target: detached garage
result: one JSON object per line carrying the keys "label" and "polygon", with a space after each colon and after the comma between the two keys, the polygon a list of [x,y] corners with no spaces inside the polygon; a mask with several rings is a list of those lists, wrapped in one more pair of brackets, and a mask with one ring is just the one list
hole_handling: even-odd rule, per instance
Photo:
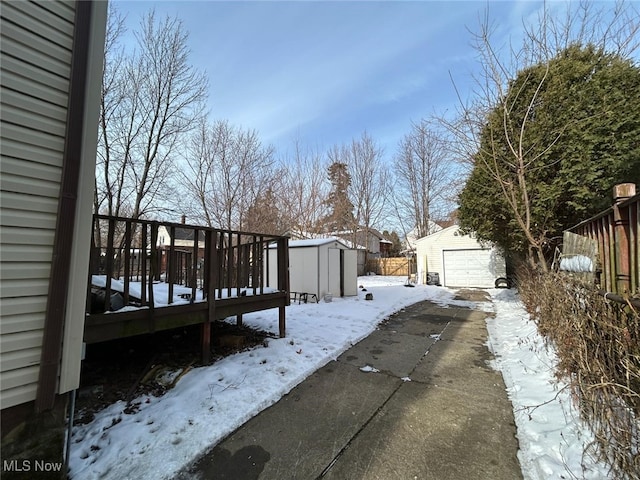
{"label": "detached garage", "polygon": [[[309,294],[308,301],[312,300],[311,295],[315,295],[318,301],[322,299],[328,294],[334,297],[343,296],[357,296],[357,251],[349,248],[335,237],[304,240],[289,241],[289,263],[290,291]],[[271,247],[268,261],[269,269],[268,276],[275,276],[277,257],[274,253],[276,249]],[[274,285],[277,280],[269,278],[269,283]]]}
{"label": "detached garage", "polygon": [[441,284],[448,287],[467,287],[490,288],[495,287],[495,279],[506,276],[506,268],[504,258],[496,248],[482,245],[472,236],[462,234],[455,225],[417,240],[416,247],[418,283],[432,283],[436,272]]}

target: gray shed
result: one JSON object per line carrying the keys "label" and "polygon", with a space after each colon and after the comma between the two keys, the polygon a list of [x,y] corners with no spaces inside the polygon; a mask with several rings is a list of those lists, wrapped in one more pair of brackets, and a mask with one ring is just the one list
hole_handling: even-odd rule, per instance
{"label": "gray shed", "polygon": [[[357,296],[357,251],[349,248],[336,237],[289,241],[289,262],[290,292],[296,292],[312,294],[319,300],[330,294],[334,297],[343,296]],[[275,277],[277,255],[273,255],[275,249],[273,246],[270,250],[268,279],[270,285],[274,285],[277,281]]]}

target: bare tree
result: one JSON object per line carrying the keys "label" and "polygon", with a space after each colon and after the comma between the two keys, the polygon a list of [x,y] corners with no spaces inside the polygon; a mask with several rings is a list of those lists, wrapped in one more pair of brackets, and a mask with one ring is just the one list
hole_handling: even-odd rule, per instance
{"label": "bare tree", "polygon": [[278,192],[271,187],[267,187],[255,200],[253,204],[249,206],[246,214],[245,229],[250,232],[257,232],[275,235],[282,235],[287,234],[290,229],[288,223],[289,217],[283,209]]}
{"label": "bare tree", "polygon": [[613,2],[601,3],[581,0],[573,4],[567,4],[563,14],[559,14],[547,5],[538,14],[537,21],[525,25],[525,43],[520,56],[530,64],[548,61],[549,56],[567,49],[573,44],[595,45],[612,54],[625,58],[633,56],[640,46],[640,23],[638,19],[640,14],[636,5],[620,0]]}
{"label": "bare tree", "polygon": [[432,219],[444,216],[446,207],[450,199],[450,194],[456,190],[452,172],[453,163],[444,133],[437,130],[437,125],[423,119],[418,123],[412,123],[410,133],[406,134],[400,142],[394,161],[395,181],[394,200],[403,225],[415,226],[417,239],[432,233]]}
{"label": "bare tree", "polygon": [[347,189],[347,196],[353,206],[352,224],[349,229],[354,244],[361,243],[367,244],[370,230],[376,227],[385,214],[386,192],[389,184],[386,170],[382,163],[382,151],[365,131],[359,139],[353,139],[349,145],[335,146],[328,151],[328,157],[331,164],[342,164],[346,166],[350,179]]}
{"label": "bare tree", "polygon": [[326,207],[324,200],[328,194],[326,178],[326,167],[321,154],[302,146],[300,142],[296,140],[294,144],[294,151],[293,158],[287,158],[283,160],[279,173],[276,177],[278,181],[276,189],[279,193],[277,197],[283,215],[288,216],[287,222],[289,226],[289,231],[304,238],[308,234],[317,230],[322,218],[327,215]]}
{"label": "bare tree", "polygon": [[379,225],[385,213],[386,195],[389,183],[386,169],[382,163],[383,151],[376,143],[367,132],[364,132],[358,140],[354,139],[348,148],[349,154],[345,156],[351,175],[350,195],[355,207],[354,215],[357,223],[356,228],[364,231],[364,238],[368,239],[369,231]]}
{"label": "bare tree", "polygon": [[227,229],[242,230],[247,228],[247,211],[273,187],[274,176],[273,169],[273,148],[263,146],[256,131],[233,127],[226,121],[216,121],[212,126],[202,121],[193,135],[181,171],[180,183],[186,188],[194,202],[194,209],[191,213],[196,217],[203,218],[207,225]]}
{"label": "bare tree", "polygon": [[97,173],[97,195],[96,206],[112,215],[127,215],[137,219],[166,207],[165,203],[171,201],[167,194],[177,148],[203,112],[208,83],[205,74],[197,71],[189,63],[188,36],[179,20],[168,17],[158,22],[153,11],[144,17],[136,36],[138,50],[128,56],[118,49],[118,38],[123,31],[121,18],[112,16],[105,52],[105,62],[100,123],[100,160]]}
{"label": "bare tree", "polygon": [[122,122],[122,111],[119,107],[124,100],[124,65],[125,59],[124,54],[118,42],[125,30],[123,17],[110,5],[105,39],[103,71],[101,94],[101,105],[99,121],[99,131],[96,170],[98,176],[94,193],[94,209],[96,213],[104,211],[105,206],[107,215],[119,215],[122,201],[125,162],[121,161],[121,153],[117,152],[118,142],[114,135],[110,134],[109,127]]}
{"label": "bare tree", "polygon": [[485,181],[496,185],[498,194],[508,209],[513,225],[527,244],[529,262],[546,270],[545,250],[549,244],[549,234],[554,228],[545,209],[535,206],[543,215],[534,216],[534,206],[537,200],[534,191],[534,178],[560,160],[547,155],[568,129],[584,119],[575,120],[573,125],[557,124],[542,137],[534,131],[542,102],[542,95],[550,80],[550,61],[572,45],[595,45],[613,50],[615,54],[629,56],[638,48],[640,17],[634,5],[619,3],[594,4],[585,0],[577,4],[566,4],[566,16],[551,15],[550,9],[558,5],[544,5],[537,21],[525,26],[525,39],[520,47],[512,45],[505,51],[499,48],[487,14],[475,38],[474,46],[479,58],[481,73],[475,77],[474,98],[470,101],[460,100],[460,109],[456,119],[443,119],[443,123],[456,138],[458,157],[477,172],[479,167],[483,172],[470,180],[477,182],[482,175]]}

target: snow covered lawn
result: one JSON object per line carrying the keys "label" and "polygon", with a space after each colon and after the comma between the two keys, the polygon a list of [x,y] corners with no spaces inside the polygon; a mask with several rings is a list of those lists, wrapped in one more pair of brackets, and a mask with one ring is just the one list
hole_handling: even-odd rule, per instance
{"label": "snow covered lawn", "polygon": [[[98,413],[90,424],[74,427],[70,463],[71,477],[75,479],[169,478],[254,415],[275,402],[313,372],[330,361],[373,331],[378,323],[405,306],[427,299],[442,305],[465,305],[496,313],[496,317],[487,319],[490,336],[489,345],[497,357],[494,365],[502,370],[515,413],[521,450],[520,459],[525,479],[571,478],[566,468],[577,478],[606,478],[606,471],[602,466],[590,465],[590,471],[583,475],[580,465],[582,458],[582,443],[591,439],[577,421],[577,412],[570,409],[568,391],[559,392],[553,381],[553,353],[546,350],[512,290],[490,290],[494,302],[476,305],[454,300],[455,291],[440,287],[426,286],[404,287],[404,278],[396,277],[368,276],[357,279],[374,297],[373,301],[364,300],[365,291],[357,297],[336,298],[330,303],[292,305],[287,308],[287,338],[269,339],[267,345],[228,357],[210,366],[191,370],[180,379],[174,388],[161,397],[142,397],[137,399],[138,411],[133,414],[124,414],[125,402],[119,402]],[[278,332],[278,310],[274,309],[244,315],[243,323],[273,332]]]}

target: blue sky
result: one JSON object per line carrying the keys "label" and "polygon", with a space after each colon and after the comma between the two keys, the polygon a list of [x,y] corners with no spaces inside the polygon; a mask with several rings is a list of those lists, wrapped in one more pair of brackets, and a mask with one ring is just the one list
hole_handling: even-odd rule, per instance
{"label": "blue sky", "polygon": [[188,33],[192,65],[207,72],[210,83],[209,104],[211,120],[226,119],[234,125],[257,130],[264,143],[274,145],[279,153],[284,153],[298,139],[307,147],[325,151],[331,146],[349,142],[366,131],[384,150],[387,157],[393,156],[400,138],[410,130],[410,122],[455,109],[457,100],[451,77],[464,97],[470,95],[471,76],[477,68],[470,30],[475,32],[487,7],[501,39],[518,38],[522,31],[522,18],[533,14],[540,6],[540,2],[426,1],[292,2],[136,1],[118,0],[114,3],[119,11],[127,16],[129,29],[135,29],[144,13],[154,8],[159,15],[178,16]]}

